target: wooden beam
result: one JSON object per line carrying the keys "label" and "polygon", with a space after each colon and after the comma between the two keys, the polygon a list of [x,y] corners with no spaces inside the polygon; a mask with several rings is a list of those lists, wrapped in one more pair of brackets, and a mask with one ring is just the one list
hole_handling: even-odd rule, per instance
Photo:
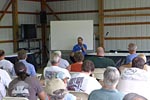
{"label": "wooden beam", "polygon": [[0,43],[10,43],[14,42],[14,40],[0,40]]}
{"label": "wooden beam", "polygon": [[55,13],[51,7],[47,4],[46,3],[46,7],[49,9],[50,13],[51,11],[52,13],[58,21],[59,20],[61,19],[56,15],[58,14],[55,14]]}
{"label": "wooden beam", "polygon": [[149,36],[145,37],[141,36],[143,37],[105,37],[105,40],[137,40],[146,39],[150,39],[150,37]]}
{"label": "wooden beam", "polygon": [[4,11],[0,17],[0,22],[6,13],[12,2],[13,1],[10,1]]}
{"label": "wooden beam", "polygon": [[118,15],[104,15],[105,18],[118,17],[126,17],[139,16],[150,16],[150,14],[122,14]]}
{"label": "wooden beam", "polygon": [[125,11],[138,10],[150,10],[150,7],[137,7],[135,8],[124,8],[112,9],[105,9],[104,12],[114,12],[121,11]]}
{"label": "wooden beam", "polygon": [[100,42],[100,46],[104,48],[104,6],[103,8],[104,4],[103,6],[103,0],[99,0],[99,37],[100,41],[98,42]]}
{"label": "wooden beam", "polygon": [[13,28],[13,37],[14,43],[13,44],[14,48],[14,52],[17,52],[18,46],[17,44],[18,36],[19,29],[18,24],[18,0],[12,0],[12,14]]}
{"label": "wooden beam", "polygon": [[141,25],[150,24],[150,22],[125,22],[121,23],[105,23],[104,26],[110,26],[123,25]]}
{"label": "wooden beam", "polygon": [[[47,45],[46,40],[46,34],[47,26],[46,28],[47,24],[46,26],[47,23],[41,23],[41,27],[42,37],[42,64],[46,65],[44,64],[48,62],[46,62],[46,56],[47,58],[46,53],[46,47],[47,47],[46,43]],[[46,0],[41,0],[41,11],[46,11]]]}

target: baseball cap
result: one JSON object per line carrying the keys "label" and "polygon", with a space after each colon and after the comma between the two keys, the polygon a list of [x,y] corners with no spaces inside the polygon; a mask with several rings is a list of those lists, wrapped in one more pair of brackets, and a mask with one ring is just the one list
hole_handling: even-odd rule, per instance
{"label": "baseball cap", "polygon": [[[58,78],[52,78],[52,79],[46,81],[46,87],[45,87],[45,90],[48,95],[50,95],[50,96],[59,95],[57,94],[59,90],[60,92],[63,92],[59,94],[64,94],[65,95],[67,93],[66,86],[65,86],[65,83],[61,79],[58,79]],[[62,90],[63,90],[63,91]],[[57,91],[57,92],[56,92]]]}
{"label": "baseball cap", "polygon": [[25,64],[21,62],[17,62],[14,66],[15,72],[18,76],[19,73],[26,72],[27,68],[26,70]]}
{"label": "baseball cap", "polygon": [[54,51],[54,53],[59,54],[57,55],[61,56],[61,51]]}
{"label": "baseball cap", "polygon": [[58,72],[56,76],[56,78],[63,79],[61,80],[65,79],[69,79],[69,77],[63,72]]}

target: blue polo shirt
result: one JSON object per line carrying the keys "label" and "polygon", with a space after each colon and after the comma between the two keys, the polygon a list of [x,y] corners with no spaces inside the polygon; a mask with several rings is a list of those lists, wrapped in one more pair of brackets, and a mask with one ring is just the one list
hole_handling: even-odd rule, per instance
{"label": "blue polo shirt", "polygon": [[[86,52],[83,51],[81,46],[78,44],[76,44],[73,48],[72,52],[82,51],[82,54],[85,55],[86,55]],[[83,44],[84,48],[87,49],[87,45],[85,44]]]}
{"label": "blue polo shirt", "polygon": [[137,54],[131,54],[127,56],[126,59],[126,64],[130,63],[130,61],[131,63],[133,59],[139,55]]}

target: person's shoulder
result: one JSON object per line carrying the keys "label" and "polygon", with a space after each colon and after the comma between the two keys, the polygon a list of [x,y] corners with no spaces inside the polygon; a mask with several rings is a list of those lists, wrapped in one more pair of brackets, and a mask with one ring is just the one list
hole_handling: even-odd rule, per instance
{"label": "person's shoulder", "polygon": [[95,89],[97,90],[93,90],[90,94],[91,97],[91,95],[94,96],[96,94],[100,94],[101,89]]}
{"label": "person's shoulder", "polygon": [[69,93],[68,92],[65,96],[64,100],[76,100],[76,98],[73,94]]}

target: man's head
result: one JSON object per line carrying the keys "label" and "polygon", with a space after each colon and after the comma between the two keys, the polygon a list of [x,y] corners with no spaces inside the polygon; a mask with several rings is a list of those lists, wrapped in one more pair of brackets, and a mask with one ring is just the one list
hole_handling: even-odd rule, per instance
{"label": "man's head", "polygon": [[0,50],[0,60],[3,60],[5,58],[5,54],[4,50]]}
{"label": "man's head", "polygon": [[145,62],[143,58],[139,57],[135,57],[132,61],[132,67],[137,67],[135,68],[143,69],[144,68]]}
{"label": "man's head", "polygon": [[149,100],[144,97],[135,93],[129,93],[125,95],[123,99],[124,100]]}
{"label": "man's head", "polygon": [[50,60],[52,65],[56,65],[57,66],[58,65],[60,60],[60,56],[58,54],[54,53],[51,55],[51,60]]}
{"label": "man's head", "polygon": [[113,67],[107,67],[104,73],[104,78],[103,83],[104,81],[104,86],[108,88],[116,88],[117,83],[118,84],[120,76],[120,74],[117,68]]}
{"label": "man's head", "polygon": [[21,50],[19,51],[18,52],[18,59],[21,60],[27,59],[27,52],[25,50]]}
{"label": "man's head", "polygon": [[97,56],[104,56],[104,52],[105,53],[103,48],[102,47],[98,47],[97,50]]}
{"label": "man's head", "polygon": [[93,72],[95,67],[93,62],[89,60],[85,60],[82,65],[82,71],[84,72],[88,72],[89,73]]}
{"label": "man's head", "polygon": [[137,45],[133,43],[129,43],[128,48],[130,54],[132,54],[136,53],[137,47]]}
{"label": "man's head", "polygon": [[82,45],[83,43],[83,38],[82,37],[78,37],[77,40],[79,45]]}
{"label": "man's head", "polygon": [[82,52],[75,52],[74,56],[74,60],[77,62],[80,62],[84,60],[84,56],[83,56]]}

